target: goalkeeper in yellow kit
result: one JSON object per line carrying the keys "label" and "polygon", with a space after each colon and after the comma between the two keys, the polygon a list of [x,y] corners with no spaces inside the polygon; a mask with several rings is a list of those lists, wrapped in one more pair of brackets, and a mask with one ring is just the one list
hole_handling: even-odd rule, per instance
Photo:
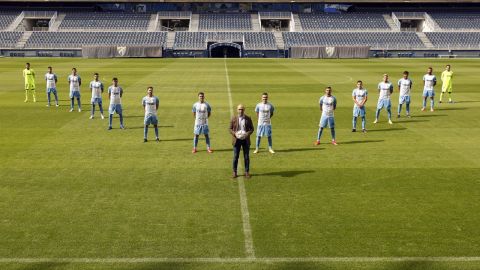
{"label": "goalkeeper in yellow kit", "polygon": [[441,75],[442,85],[442,91],[441,91],[439,103],[442,103],[443,94],[447,92],[448,93],[449,103],[453,103],[451,95],[452,93],[452,86],[453,72],[451,71],[451,67],[450,65],[446,65],[446,67],[445,71],[443,71]]}
{"label": "goalkeeper in yellow kit", "polygon": [[30,93],[31,91],[33,98],[33,102],[36,102],[35,87],[35,74],[34,70],[30,68],[30,63],[26,63],[26,67],[23,71],[23,76],[25,80],[25,101],[23,102],[28,102],[29,91]]}

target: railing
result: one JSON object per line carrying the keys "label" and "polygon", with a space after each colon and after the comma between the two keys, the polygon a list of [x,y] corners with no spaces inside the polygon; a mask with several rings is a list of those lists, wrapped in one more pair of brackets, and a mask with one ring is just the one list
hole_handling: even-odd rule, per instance
{"label": "railing", "polygon": [[397,27],[399,30],[401,27],[401,23],[398,18],[394,12],[392,12],[391,17],[394,23]]}
{"label": "railing", "polygon": [[49,22],[49,28],[51,28],[55,22],[58,16],[58,14],[59,13],[55,12]]}
{"label": "railing", "polygon": [[26,18],[50,18],[56,14],[58,12],[54,11],[23,11],[25,19]]}
{"label": "railing", "polygon": [[49,27],[32,27],[32,31],[49,31]]}
{"label": "railing", "polygon": [[404,19],[424,19],[425,13],[426,12],[392,12],[392,16],[393,18],[393,13],[397,18]]}

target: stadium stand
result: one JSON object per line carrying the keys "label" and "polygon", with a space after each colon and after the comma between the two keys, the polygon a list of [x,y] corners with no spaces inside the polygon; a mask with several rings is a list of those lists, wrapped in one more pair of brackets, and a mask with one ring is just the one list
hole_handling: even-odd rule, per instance
{"label": "stadium stand", "polygon": [[0,30],[5,30],[16,18],[19,14],[19,12],[1,12],[0,15]]}
{"label": "stadium stand", "polygon": [[303,30],[308,31],[314,31],[338,29],[339,30],[368,29],[391,30],[381,13],[353,13],[335,14],[323,13],[321,14],[299,14],[298,13]]}
{"label": "stadium stand", "polygon": [[7,48],[11,47],[15,47],[16,44],[22,36],[24,34],[21,32],[0,32],[0,47]]}
{"label": "stadium stand", "polygon": [[292,15],[292,13],[290,12],[259,12],[259,17],[262,19],[290,19]]}
{"label": "stadium stand", "polygon": [[304,32],[302,33],[296,32],[283,33],[286,48],[294,46],[370,46],[374,49],[400,49],[425,48],[425,46],[415,33],[409,32]]}
{"label": "stadium stand", "polygon": [[251,14],[200,14],[199,19],[199,31],[251,31],[252,29]]}
{"label": "stadium stand", "polygon": [[277,47],[274,34],[270,32],[245,32],[244,35],[244,45],[245,49],[256,50],[272,50],[277,49]]}
{"label": "stadium stand", "polygon": [[431,32],[426,34],[429,39],[435,47],[445,49],[457,48],[461,48],[480,49],[480,32]]}
{"label": "stadium stand", "polygon": [[244,42],[245,49],[249,49],[256,50],[254,49],[271,50],[276,49],[275,37],[273,33],[267,32],[196,32],[178,32],[176,34],[174,46],[175,49],[182,49],[203,50],[207,48],[207,42]]}
{"label": "stadium stand", "polygon": [[451,29],[455,30],[470,29],[475,29],[480,30],[480,13],[474,12],[470,13],[428,13],[436,22],[442,29]]}
{"label": "stadium stand", "polygon": [[93,29],[103,30],[112,29],[130,31],[134,30],[141,31],[146,31],[150,20],[150,14],[119,13],[105,12],[100,13],[96,12],[82,12],[80,13],[68,13],[65,17],[60,25],[59,30],[69,30],[80,29],[95,30]]}
{"label": "stadium stand", "polygon": [[111,45],[115,46],[138,45],[156,45],[165,46],[166,39],[167,35],[166,32],[34,32],[25,45],[26,48],[80,48],[84,45]]}

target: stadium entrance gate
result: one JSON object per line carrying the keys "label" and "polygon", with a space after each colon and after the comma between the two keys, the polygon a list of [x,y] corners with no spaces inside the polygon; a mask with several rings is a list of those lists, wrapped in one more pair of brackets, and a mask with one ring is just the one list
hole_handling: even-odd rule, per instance
{"label": "stadium entrance gate", "polygon": [[238,58],[242,57],[242,47],[240,44],[234,43],[214,43],[209,46],[209,57],[212,58]]}

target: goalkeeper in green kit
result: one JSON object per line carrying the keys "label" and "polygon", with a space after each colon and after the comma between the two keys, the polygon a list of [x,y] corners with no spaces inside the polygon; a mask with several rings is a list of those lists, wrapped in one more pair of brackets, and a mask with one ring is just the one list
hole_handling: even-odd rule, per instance
{"label": "goalkeeper in green kit", "polygon": [[29,91],[30,93],[31,91],[33,98],[33,102],[36,102],[35,87],[35,74],[34,70],[30,68],[30,63],[26,63],[26,67],[23,71],[23,76],[25,80],[25,98],[24,102],[28,102]]}

